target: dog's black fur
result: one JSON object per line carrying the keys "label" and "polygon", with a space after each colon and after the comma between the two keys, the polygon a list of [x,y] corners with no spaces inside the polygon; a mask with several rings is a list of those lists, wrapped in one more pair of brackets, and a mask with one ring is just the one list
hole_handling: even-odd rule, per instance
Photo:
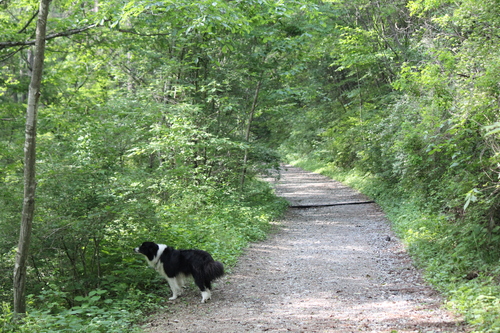
{"label": "dog's black fur", "polygon": [[167,280],[174,295],[169,299],[175,299],[181,294],[185,276],[192,276],[196,284],[202,293],[202,304],[211,298],[211,283],[224,274],[224,268],[222,263],[215,261],[208,252],[201,250],[177,250],[171,247],[161,244],[157,244],[153,242],[144,242],[140,247],[135,248],[135,252],[145,255],[149,265],[157,270],[160,275],[164,276]]}

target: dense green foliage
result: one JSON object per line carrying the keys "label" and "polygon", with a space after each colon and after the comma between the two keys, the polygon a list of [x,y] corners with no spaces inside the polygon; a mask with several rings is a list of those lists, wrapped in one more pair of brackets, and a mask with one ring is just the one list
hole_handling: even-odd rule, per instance
{"label": "dense green foliage", "polygon": [[277,1],[255,0],[229,1],[58,1],[51,4],[42,97],[39,117],[36,213],[29,271],[30,313],[22,328],[11,326],[10,301],[11,276],[22,202],[22,154],[24,123],[37,4],[35,0],[0,1],[0,229],[0,300],[3,304],[0,325],[5,331],[61,331],[71,326],[80,331],[126,331],[144,309],[138,309],[137,299],[145,298],[154,303],[167,292],[154,283],[156,278],[130,250],[151,237],[179,247],[198,247],[211,251],[217,259],[231,265],[247,242],[264,237],[269,221],[279,215],[284,206],[256,176],[277,167],[280,157],[295,160],[300,158],[326,165],[340,178],[348,170],[350,179],[382,204],[431,280],[450,297],[450,301],[481,331],[499,330],[500,193],[499,178],[500,93],[500,9],[496,1],[465,0],[457,3],[443,0],[385,1]]}
{"label": "dense green foliage", "polygon": [[[28,272],[29,312],[23,325],[13,323],[11,309],[12,274],[22,200],[22,178],[25,104],[29,81],[31,46],[22,43],[30,40],[35,28],[36,2],[11,1],[0,3],[0,42],[12,42],[0,45],[1,86],[0,209],[0,278],[1,330],[8,332],[90,331],[95,332],[124,332],[154,305],[163,304],[167,291],[154,272],[148,270],[143,258],[134,254],[132,249],[148,239],[180,248],[200,248],[208,251],[230,269],[247,243],[265,237],[270,221],[280,215],[287,204],[274,196],[270,187],[256,177],[278,167],[278,156],[259,141],[257,135],[247,135],[255,88],[260,79],[262,87],[272,83],[270,68],[280,57],[279,47],[286,47],[287,42],[266,37],[266,29],[291,16],[291,8],[251,1],[231,4],[211,2],[161,3],[108,1],[95,8],[93,2],[58,2],[52,4],[38,129],[36,213]],[[67,38],[50,38],[59,32]],[[253,102],[253,113],[262,112]],[[265,95],[257,101],[265,103]],[[236,47],[240,52],[230,55]]]}
{"label": "dense green foliage", "polygon": [[[289,123],[293,130],[281,149],[292,161],[304,160],[308,166],[317,164],[322,169],[356,185],[379,201],[433,283],[450,297],[450,303],[481,331],[496,332],[500,329],[500,187],[499,176],[500,88],[499,55],[500,27],[500,8],[497,2],[468,0],[459,2],[418,0],[377,3],[361,1],[337,1],[328,6],[333,28],[329,35],[319,36],[314,45],[322,45],[308,72],[297,81],[297,86],[315,87],[306,94],[311,98]],[[339,21],[339,12],[346,19]]]}

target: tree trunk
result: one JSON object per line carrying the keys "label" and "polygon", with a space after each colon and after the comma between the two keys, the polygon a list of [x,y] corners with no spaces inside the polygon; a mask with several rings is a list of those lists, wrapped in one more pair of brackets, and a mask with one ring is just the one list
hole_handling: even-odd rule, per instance
{"label": "tree trunk", "polygon": [[[262,81],[262,77],[258,80],[257,86],[255,92],[254,97],[251,108],[248,122],[245,133],[245,140],[248,144],[250,137],[251,124],[253,120],[259,93],[260,91]],[[248,148],[246,148],[244,154],[243,164],[243,168],[241,178],[241,188],[243,189],[244,184],[246,175],[247,169],[246,165],[248,160]]]}
{"label": "tree trunk", "polygon": [[28,96],[28,104],[26,116],[25,142],[24,149],[25,158],[24,165],[24,195],[21,224],[19,239],[14,270],[14,279],[13,283],[14,297],[14,312],[18,317],[26,313],[26,301],[25,297],[26,277],[26,266],[30,242],[35,203],[35,195],[36,183],[35,176],[36,154],[36,132],[38,101],[39,101],[45,46],[46,26],[50,0],[40,0],[40,8],[39,12],[36,32],[35,55],[33,64],[32,73]]}

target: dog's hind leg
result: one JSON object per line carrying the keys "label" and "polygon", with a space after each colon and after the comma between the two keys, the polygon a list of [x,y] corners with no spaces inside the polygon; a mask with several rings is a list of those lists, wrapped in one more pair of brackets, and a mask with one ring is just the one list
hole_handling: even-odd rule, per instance
{"label": "dog's hind leg", "polygon": [[202,291],[202,299],[201,303],[206,303],[207,300],[211,299],[211,290],[209,289],[204,290],[206,291]]}
{"label": "dog's hind leg", "polygon": [[207,287],[204,276],[196,275],[196,277],[193,273],[193,277],[197,286],[198,286],[201,292],[202,296],[202,298],[201,303],[205,303],[207,300],[211,299],[211,293],[210,288],[211,286],[209,282]]}

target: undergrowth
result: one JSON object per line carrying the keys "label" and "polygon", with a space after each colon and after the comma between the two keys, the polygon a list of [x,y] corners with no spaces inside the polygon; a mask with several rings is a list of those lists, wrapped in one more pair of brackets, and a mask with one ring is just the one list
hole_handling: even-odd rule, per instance
{"label": "undergrowth", "polygon": [[[151,293],[145,293],[137,289],[131,288],[127,290],[127,296],[118,297],[110,295],[114,292],[102,289],[92,291],[85,297],[79,296],[75,298],[76,305],[70,308],[65,307],[62,298],[70,296],[66,293],[55,290],[49,290],[37,296],[29,295],[31,309],[24,318],[16,320],[7,302],[2,304],[2,315],[0,319],[0,332],[32,333],[37,332],[51,333],[62,332],[110,332],[141,332],[139,328],[131,325],[143,318],[146,313],[162,307],[163,301],[159,296]],[[43,302],[43,306],[34,307],[34,304]]]}
{"label": "undergrowth", "polygon": [[464,316],[465,320],[473,327],[474,332],[500,332],[500,270],[499,251],[500,239],[494,233],[468,219],[457,219],[445,212],[440,211],[423,196],[394,184],[388,183],[369,174],[364,174],[356,170],[343,171],[331,165],[313,160],[298,160],[291,163],[307,170],[323,174],[346,184],[373,198],[382,208],[391,222],[394,229],[405,245],[417,265],[424,270],[426,280],[446,297],[446,307]]}
{"label": "undergrowth", "polygon": [[[185,190],[184,195],[166,205],[157,207],[154,220],[134,222],[130,217],[125,227],[107,235],[109,240],[103,243],[100,252],[100,277],[88,282],[84,278],[69,280],[57,273],[44,277],[44,283],[33,284],[34,276],[29,277],[32,284],[29,290],[27,315],[21,320],[16,320],[9,302],[0,300],[0,333],[99,332],[105,333],[118,332],[140,332],[139,323],[153,312],[168,306],[167,300],[169,292],[164,280],[153,270],[148,268],[142,256],[133,253],[132,249],[144,241],[154,241],[167,244],[176,248],[197,248],[209,251],[215,259],[224,263],[228,272],[235,263],[242,250],[250,242],[265,238],[269,230],[270,222],[279,217],[287,207],[286,201],[275,196],[269,184],[264,182],[254,182],[243,194],[233,193],[210,192],[206,190],[192,191]],[[88,285],[97,286],[92,289],[87,289]]]}

